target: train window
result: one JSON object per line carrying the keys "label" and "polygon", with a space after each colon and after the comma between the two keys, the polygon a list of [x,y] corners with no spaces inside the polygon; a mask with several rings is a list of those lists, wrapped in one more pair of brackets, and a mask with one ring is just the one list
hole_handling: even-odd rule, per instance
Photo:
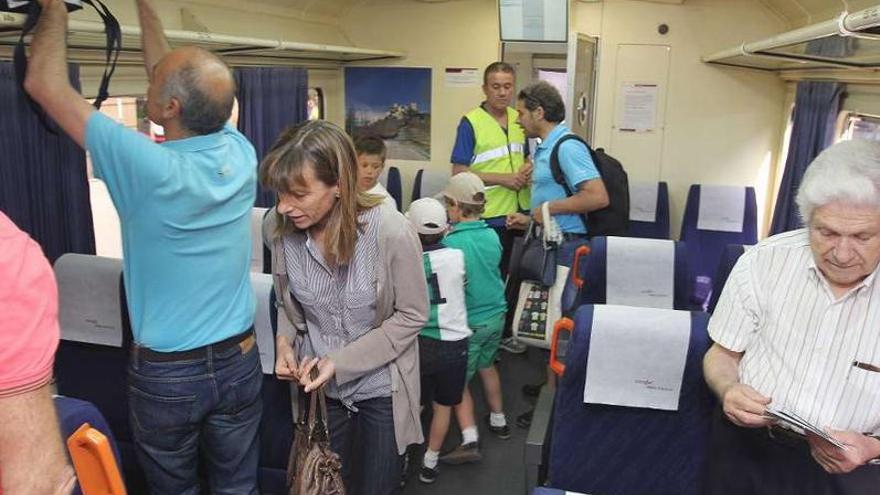
{"label": "train window", "polygon": [[324,119],[324,94],[321,88],[308,88],[307,107],[308,120],[317,120]]}
{"label": "train window", "polygon": [[843,123],[840,140],[846,140],[863,139],[880,141],[880,116],[852,112],[848,112]]}

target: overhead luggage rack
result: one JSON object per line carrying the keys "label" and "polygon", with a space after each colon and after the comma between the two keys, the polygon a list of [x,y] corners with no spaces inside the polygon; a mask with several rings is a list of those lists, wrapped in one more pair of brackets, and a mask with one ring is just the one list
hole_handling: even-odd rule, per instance
{"label": "overhead luggage rack", "polygon": [[[172,46],[196,45],[222,55],[227,62],[234,66],[297,66],[311,68],[336,67],[347,63],[402,58],[405,54],[401,52],[347,46],[254,38],[205,32],[178,30],[165,30],[166,37]],[[68,47],[69,59],[73,62],[102,64],[105,60],[106,42],[103,23],[71,19],[69,23]],[[0,13],[0,58],[11,58],[12,50],[18,40],[25,16],[20,14]],[[119,57],[119,65],[141,64],[140,28],[136,26],[122,25],[122,50]]]}
{"label": "overhead luggage rack", "polygon": [[833,19],[777,35],[767,39],[748,43],[703,57],[703,62],[771,71],[797,71],[826,70],[877,71],[880,67],[880,5],[852,13],[844,12]]}

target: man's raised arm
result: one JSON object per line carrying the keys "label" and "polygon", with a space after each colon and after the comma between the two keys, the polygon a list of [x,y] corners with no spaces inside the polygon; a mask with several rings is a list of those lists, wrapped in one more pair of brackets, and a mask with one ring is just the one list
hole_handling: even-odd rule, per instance
{"label": "man's raised arm", "polygon": [[148,77],[152,81],[154,67],[164,55],[168,53],[171,49],[169,44],[165,36],[161,22],[155,11],[152,0],[136,0],[138,14],[142,35],[141,41],[145,67]]}
{"label": "man's raised arm", "polygon": [[94,108],[71,86],[68,75],[66,37],[68,16],[66,6],[63,0],[40,0],[42,12],[36,26],[32,42],[27,72],[24,83],[25,90],[71,138],[81,146],[84,145],[86,123]]}

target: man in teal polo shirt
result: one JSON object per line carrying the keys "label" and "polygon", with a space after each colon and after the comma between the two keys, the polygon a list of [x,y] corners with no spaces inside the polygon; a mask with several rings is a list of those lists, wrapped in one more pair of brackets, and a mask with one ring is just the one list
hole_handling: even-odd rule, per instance
{"label": "man in teal polo shirt", "polygon": [[[567,140],[560,145],[558,157],[560,166],[569,189],[576,192],[569,197],[564,187],[555,181],[550,166],[550,157],[558,139],[572,132],[563,122],[565,111],[564,103],[558,91],[547,82],[540,81],[521,90],[517,102],[518,120],[529,138],[540,138],[541,142],[536,148],[533,159],[534,163],[533,180],[531,192],[531,216],[540,224],[543,203],[547,203],[549,212],[567,239],[560,251],[560,264],[569,266],[576,248],[586,242],[587,227],[582,217],[592,211],[606,207],[609,201],[606,189],[588,150],[584,144],[575,140]],[[516,213],[508,216],[508,228],[526,228],[530,219],[527,215]]]}
{"label": "man in teal polo shirt", "polygon": [[[560,247],[558,263],[565,266],[571,266],[576,249],[587,242],[587,229],[582,216],[608,205],[609,201],[605,186],[586,146],[575,140],[568,140],[560,144],[558,156],[560,166],[569,189],[576,192],[569,198],[564,187],[555,181],[550,166],[550,156],[559,139],[572,132],[563,122],[565,111],[564,103],[558,91],[547,82],[540,81],[520,90],[516,105],[519,116],[518,120],[529,138],[540,138],[541,142],[535,150],[531,200],[532,216],[536,222],[542,222],[542,205],[547,202],[549,212],[566,238]],[[529,216],[517,213],[507,216],[508,228],[526,229],[530,220]],[[526,427],[530,426],[533,410],[517,416],[517,426]],[[536,395],[541,385],[526,385],[522,390],[531,395]],[[548,367],[547,372],[548,381],[552,384],[555,375]]]}
{"label": "man in teal polo shirt", "polygon": [[123,242],[125,283],[135,343],[131,353],[129,373],[129,415],[138,455],[152,493],[199,494],[198,459],[205,460],[212,493],[257,494],[258,430],[262,409],[260,394],[262,375],[253,332],[255,303],[250,284],[250,214],[255,198],[256,152],[245,137],[227,123],[234,100],[234,82],[228,67],[213,54],[190,46],[171,51],[149,0],[136,0],[143,34],[144,57],[149,80],[147,111],[150,119],[165,127],[167,142],[158,146],[142,134],[126,129],[92,108],[68,83],[65,38],[68,15],[63,0],[41,0],[43,11],[36,30],[24,88],[71,137],[91,153],[95,174],[105,182],[120,218]]}

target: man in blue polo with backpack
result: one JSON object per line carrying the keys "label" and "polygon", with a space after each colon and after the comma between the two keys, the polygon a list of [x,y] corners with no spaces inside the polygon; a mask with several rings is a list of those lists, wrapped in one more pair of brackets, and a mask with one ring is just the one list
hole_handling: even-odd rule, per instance
{"label": "man in blue polo with backpack", "polygon": [[[596,235],[627,235],[629,203],[627,176],[619,162],[604,153],[601,149],[594,151],[579,137],[573,134],[564,123],[565,107],[559,92],[551,85],[541,80],[519,91],[516,105],[518,121],[529,138],[540,138],[541,142],[534,151],[531,196],[531,216],[517,213],[507,217],[508,228],[527,228],[530,222],[543,223],[542,212],[544,204],[561,232],[563,239],[558,252],[558,264],[571,267],[576,249],[587,243],[589,237]],[[516,425],[525,428],[530,425],[533,410],[517,416]],[[522,390],[529,395],[537,395],[541,385],[526,385]],[[548,372],[548,380],[552,380],[552,372]]]}
{"label": "man in blue polo with backpack", "polygon": [[[533,159],[534,167],[531,194],[531,217],[521,214],[508,215],[508,226],[526,228],[531,219],[542,224],[542,204],[547,203],[549,213],[555,220],[564,237],[560,252],[559,264],[570,266],[574,251],[587,241],[588,234],[593,235],[589,228],[594,222],[586,214],[610,207],[609,193],[593,159],[594,155],[584,141],[573,134],[563,122],[565,111],[564,103],[558,91],[547,82],[539,81],[521,90],[517,99],[518,120],[529,138],[540,138],[541,142],[535,149]],[[606,236],[610,232],[600,232]],[[624,231],[616,235],[625,235]]]}

